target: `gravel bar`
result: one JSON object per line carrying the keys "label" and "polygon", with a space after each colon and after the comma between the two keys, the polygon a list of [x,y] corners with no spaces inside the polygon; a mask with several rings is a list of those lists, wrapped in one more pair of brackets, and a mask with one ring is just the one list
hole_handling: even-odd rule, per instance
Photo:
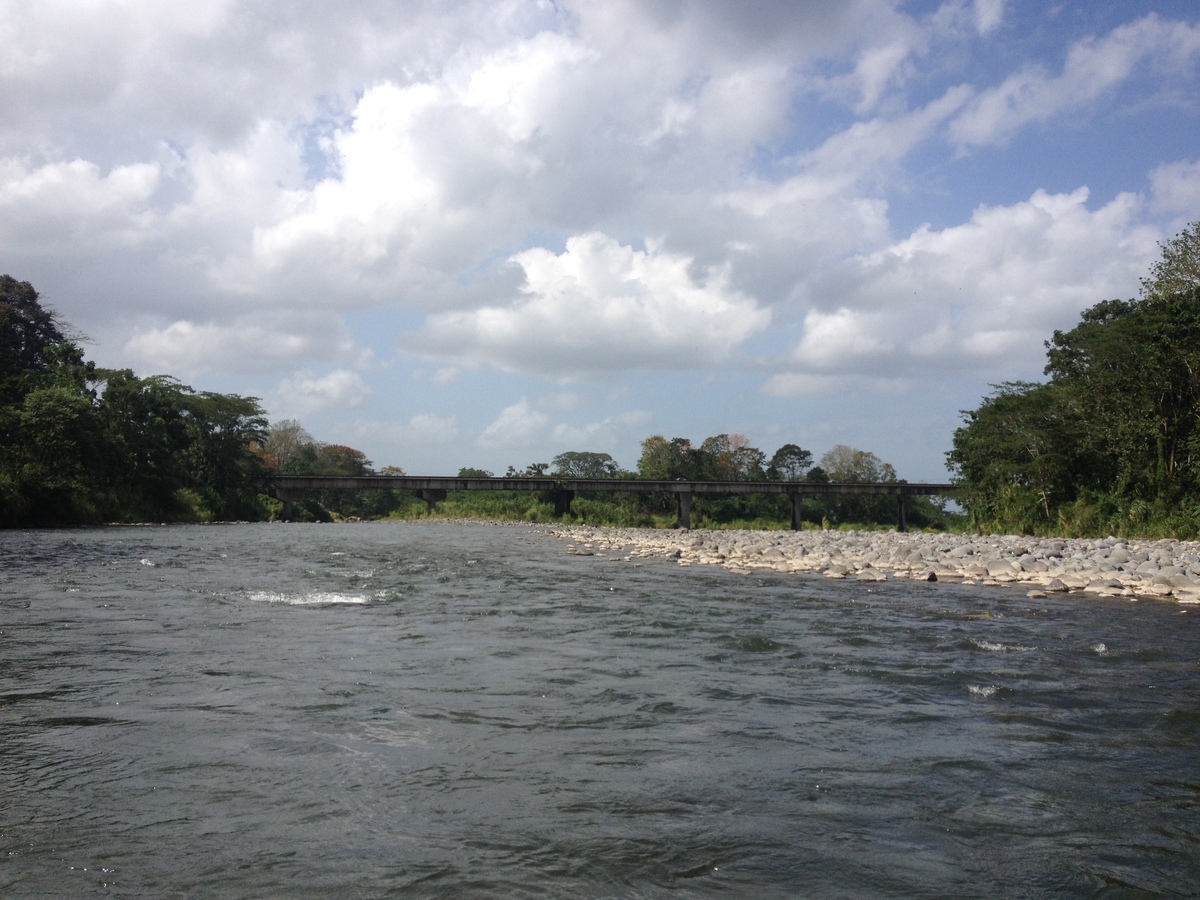
{"label": "gravel bar", "polygon": [[887,531],[672,531],[584,526],[553,526],[547,532],[568,542],[568,554],[605,556],[628,562],[648,557],[675,560],[680,566],[719,565],[738,573],[772,572],[822,575],[829,578],[874,582],[901,579],[987,585],[1029,586],[1029,597],[1043,597],[1049,593],[1083,592],[1100,597],[1153,598],[1200,605],[1200,542],[1169,540],[1032,538],[1022,536],[947,534]]}

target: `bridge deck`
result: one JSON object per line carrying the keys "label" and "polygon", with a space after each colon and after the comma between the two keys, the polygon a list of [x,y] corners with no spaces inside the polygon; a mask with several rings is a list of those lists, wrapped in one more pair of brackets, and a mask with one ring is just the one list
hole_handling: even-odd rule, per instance
{"label": "bridge deck", "polygon": [[276,490],[334,490],[475,491],[615,492],[697,494],[839,494],[940,495],[952,493],[956,487],[949,483],[837,483],[758,481],[665,481],[630,479],[582,479],[543,477],[520,477],[468,478],[433,476],[357,476],[275,475],[266,479]]}
{"label": "bridge deck", "polygon": [[570,511],[571,503],[576,493],[609,493],[616,492],[649,493],[664,492],[676,495],[678,527],[690,527],[691,500],[696,494],[783,494],[791,498],[793,530],[801,527],[801,502],[804,497],[819,494],[854,494],[893,495],[897,497],[897,528],[905,530],[905,497],[916,495],[946,495],[956,487],[948,483],[830,483],[763,481],[665,481],[630,479],[580,479],[545,477],[466,478],[433,476],[358,476],[276,475],[264,479],[275,497],[284,502],[283,518],[290,519],[295,501],[311,490],[395,490],[412,492],[426,501],[430,510],[451,491],[538,491],[550,494],[554,498],[555,515],[561,517]]}

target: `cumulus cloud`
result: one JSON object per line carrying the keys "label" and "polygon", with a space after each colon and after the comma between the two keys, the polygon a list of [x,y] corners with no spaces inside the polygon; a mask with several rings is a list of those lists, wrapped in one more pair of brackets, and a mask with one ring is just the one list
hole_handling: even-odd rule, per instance
{"label": "cumulus cloud", "polygon": [[1069,194],[1034,193],[1029,200],[1009,207],[980,207],[966,224],[937,231],[925,226],[890,247],[856,258],[837,280],[838,293],[806,315],[804,337],[794,346],[789,370],[769,379],[763,389],[774,395],[805,395],[836,384],[846,389],[891,375],[906,377],[919,370],[960,371],[978,376],[1013,377],[1018,370],[1030,375],[1041,369],[1042,342],[1052,330],[1100,300],[1134,295],[1147,258],[1153,255],[1155,231],[1134,224],[1141,201],[1125,194],[1094,211],[1087,208],[1088,191],[1081,189]]}
{"label": "cumulus cloud", "polygon": [[373,392],[359,373],[344,369],[336,369],[322,376],[317,376],[308,372],[303,372],[282,381],[277,388],[272,408],[286,410],[288,415],[296,415],[356,406],[364,402]]}
{"label": "cumulus cloud", "polygon": [[770,396],[782,398],[794,398],[799,397],[814,398],[836,396],[894,395],[903,393],[912,387],[914,379],[900,378],[875,378],[858,375],[837,375],[788,372],[773,375],[764,382],[763,391]]}
{"label": "cumulus cloud", "polygon": [[519,448],[532,446],[544,440],[549,424],[549,416],[533,407],[527,399],[523,398],[519,401],[503,409],[494,421],[485,428],[477,440],[478,446],[491,449]]}
{"label": "cumulus cloud", "polygon": [[508,406],[483,430],[476,443],[480,448],[495,450],[528,450],[532,452],[552,453],[562,450],[606,451],[615,449],[620,441],[633,436],[640,440],[641,432],[653,418],[647,410],[629,410],[594,421],[578,423],[564,422],[553,423],[551,416],[545,409],[565,411],[558,401],[560,395],[550,395],[531,403],[526,397]]}
{"label": "cumulus cloud", "polygon": [[1156,210],[1169,216],[1175,220],[1175,227],[1182,227],[1185,222],[1193,220],[1200,209],[1200,160],[1174,162],[1156,167],[1150,174],[1153,204]]}
{"label": "cumulus cloud", "polygon": [[576,449],[599,450],[612,450],[620,438],[630,434],[639,434],[652,420],[652,415],[646,410],[632,410],[598,421],[575,425],[567,423],[555,424],[553,431],[554,446]]}
{"label": "cumulus cloud", "polygon": [[688,368],[725,359],[745,340],[767,326],[771,313],[730,287],[726,271],[708,271],[697,279],[690,270],[692,259],[651,245],[642,252],[597,232],[571,237],[560,255],[539,247],[516,255],[511,260],[525,271],[526,282],[522,294],[505,305],[431,316],[422,332],[405,342],[407,347],[425,354],[489,363],[498,368],[568,378],[593,373],[641,369]]}
{"label": "cumulus cloud", "polygon": [[421,413],[411,417],[406,421],[357,421],[349,429],[356,440],[372,442],[384,442],[407,449],[446,445],[458,439],[459,433],[457,418],[453,415],[434,413]]}
{"label": "cumulus cloud", "polygon": [[0,238],[7,253],[48,253],[113,251],[139,243],[157,222],[148,204],[159,184],[160,170],[155,163],[138,163],[114,167],[105,173],[96,164],[80,159],[36,165],[19,158],[0,159]]}
{"label": "cumulus cloud", "polygon": [[1005,10],[1005,0],[975,0],[974,7],[975,26],[979,34],[986,36],[996,29],[1002,22]]}
{"label": "cumulus cloud", "polygon": [[[701,4],[662,0],[424,0],[346,5],[200,0],[180,8],[148,0],[95,3],[48,0],[0,5],[0,231],[3,270],[32,281],[69,322],[95,339],[94,356],[105,364],[251,382],[264,395],[282,380],[314,417],[359,403],[364,437],[407,449],[479,434],[477,450],[535,438],[551,447],[626,441],[650,413],[616,413],[582,382],[638,371],[628,390],[658,391],[664,373],[703,372],[707,389],[680,403],[696,421],[732,405],[730,369],[767,371],[766,396],[870,395],[954,372],[966,377],[1011,377],[1007,364],[1038,370],[1042,339],[1100,298],[1133,294],[1159,240],[1181,227],[1200,205],[1200,169],[1186,149],[1188,115],[1194,117],[1200,22],[1186,13],[1173,22],[1107,1],[1088,19],[1011,0],[944,0],[923,6],[884,0],[713,0]],[[439,414],[389,413],[350,328],[366,342],[430,361],[410,379],[438,402]],[[538,391],[526,377],[575,382],[576,397],[511,404],[490,423],[439,415],[484,380],[468,377],[485,365],[502,371],[483,388],[508,398]],[[1146,121],[1169,105],[1183,123],[1162,121],[1165,139],[1096,154],[1119,115]],[[1042,149],[1013,138],[1067,116],[1072,123],[1043,169]],[[1032,14],[1039,18],[1038,41],[1009,40]],[[1126,22],[1090,37],[1084,21]],[[1092,183],[1096,201],[1071,187]]]}
{"label": "cumulus cloud", "polygon": [[238,319],[229,324],[178,320],[164,327],[149,327],[135,332],[124,345],[124,352],[134,365],[151,370],[191,375],[212,372],[271,372],[316,358],[353,360],[361,364],[369,360],[369,353],[359,349],[338,322],[325,316],[295,317],[284,318],[251,316]]}
{"label": "cumulus cloud", "polygon": [[1134,22],[1120,26],[1103,38],[1083,40],[1071,46],[1060,74],[1050,74],[1040,67],[1029,67],[1008,77],[999,85],[983,92],[949,125],[950,137],[961,146],[1001,144],[1027,124],[1047,121],[1056,116],[1094,102],[1128,79],[1139,64],[1148,63],[1182,74],[1192,70],[1200,53],[1200,25],[1164,21],[1152,14]]}

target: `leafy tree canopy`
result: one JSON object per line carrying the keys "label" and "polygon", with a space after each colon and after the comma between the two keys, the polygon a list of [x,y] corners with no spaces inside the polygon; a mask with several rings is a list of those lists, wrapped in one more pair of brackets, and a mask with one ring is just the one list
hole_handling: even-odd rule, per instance
{"label": "leafy tree canopy", "polygon": [[830,481],[837,483],[858,483],[891,482],[896,480],[895,469],[889,464],[885,463],[873,453],[857,449],[840,443],[821,456],[820,466]]}
{"label": "leafy tree canopy", "polygon": [[554,474],[569,478],[594,479],[615,478],[619,472],[617,462],[607,453],[576,451],[570,451],[556,455],[552,461]]}
{"label": "leafy tree canopy", "polygon": [[802,449],[798,445],[789,443],[784,445],[777,450],[771,458],[767,470],[767,476],[769,480],[800,481],[813,466],[813,457],[810,451]]}
{"label": "leafy tree canopy", "polygon": [[1082,312],[1079,323],[1068,331],[1056,331],[1046,343],[1048,384],[1004,384],[977,409],[964,412],[964,425],[956,431],[947,464],[963,487],[963,499],[977,527],[1029,531],[1084,529],[1123,531],[1153,519],[1175,523],[1161,526],[1172,535],[1200,531],[1194,508],[1200,500],[1200,223],[1194,223],[1162,247],[1162,255],[1143,282],[1141,300],[1105,300]]}

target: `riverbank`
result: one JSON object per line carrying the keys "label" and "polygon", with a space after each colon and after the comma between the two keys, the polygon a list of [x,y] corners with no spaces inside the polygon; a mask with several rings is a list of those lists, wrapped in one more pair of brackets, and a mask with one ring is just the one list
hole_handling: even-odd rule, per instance
{"label": "riverbank", "polygon": [[646,557],[672,559],[682,566],[719,565],[741,574],[768,571],[790,574],[818,574],[828,578],[876,582],[899,579],[990,585],[1028,586],[1029,597],[1043,597],[1049,593],[1083,592],[1100,597],[1150,598],[1172,600],[1185,604],[1200,604],[1200,542],[1171,540],[1071,539],[857,531],[663,531],[585,526],[558,526],[546,531],[568,543],[568,552],[578,555],[608,555],[627,562]]}

